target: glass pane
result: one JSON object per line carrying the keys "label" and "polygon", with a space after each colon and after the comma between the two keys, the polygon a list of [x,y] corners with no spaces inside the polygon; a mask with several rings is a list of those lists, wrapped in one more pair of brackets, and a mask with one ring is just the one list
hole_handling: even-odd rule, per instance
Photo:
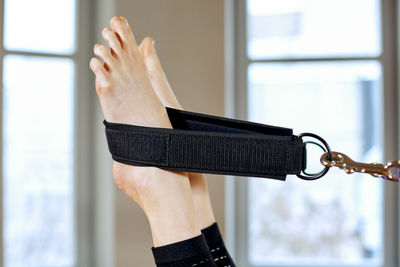
{"label": "glass pane", "polygon": [[74,67],[73,62],[68,59],[53,59],[33,57],[13,56],[7,56],[4,60],[4,106],[3,149],[4,179],[3,183],[4,227],[4,245],[5,267],[48,266],[73,266],[74,262],[73,245],[74,240],[73,151],[73,101]]}
{"label": "glass pane", "polygon": [[[301,180],[294,176],[289,176],[286,182],[263,179],[249,179],[249,260],[254,264],[320,264],[361,264],[380,263],[382,254],[382,181],[367,175],[348,175],[338,169],[332,169],[326,176],[319,180],[310,182]],[[373,62],[266,64],[252,64],[249,69],[249,119],[268,124],[293,128],[295,133],[310,132],[315,133],[325,138],[333,150],[342,152],[359,161],[373,162],[382,160],[381,131],[381,69],[379,63]],[[319,153],[312,158],[311,169],[323,169],[318,160],[322,152],[314,149]]]}
{"label": "glass pane", "polygon": [[6,49],[11,50],[35,52],[57,53],[64,54],[71,54],[75,48],[75,0],[69,0],[5,0],[5,7],[4,45]]}
{"label": "glass pane", "polygon": [[272,58],[324,57],[347,56],[377,56],[381,53],[380,40],[380,0],[375,0],[248,0],[248,54],[251,59]]}

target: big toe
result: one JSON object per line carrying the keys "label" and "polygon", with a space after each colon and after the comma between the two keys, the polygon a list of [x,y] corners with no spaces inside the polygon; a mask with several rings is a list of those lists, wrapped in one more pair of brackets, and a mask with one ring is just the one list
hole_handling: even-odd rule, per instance
{"label": "big toe", "polygon": [[125,17],[117,16],[115,16],[111,19],[110,24],[112,29],[120,40],[122,47],[134,45],[136,45],[136,43],[132,30],[131,30],[127,20]]}
{"label": "big toe", "polygon": [[150,78],[158,77],[161,78],[163,73],[157,54],[157,53],[154,47],[154,39],[150,37],[146,37],[142,42],[139,48],[142,57],[148,71],[151,77]]}
{"label": "big toe", "polygon": [[145,58],[151,56],[155,53],[155,50],[153,45],[154,41],[154,39],[150,37],[146,37],[142,42],[140,46],[140,51],[143,57]]}

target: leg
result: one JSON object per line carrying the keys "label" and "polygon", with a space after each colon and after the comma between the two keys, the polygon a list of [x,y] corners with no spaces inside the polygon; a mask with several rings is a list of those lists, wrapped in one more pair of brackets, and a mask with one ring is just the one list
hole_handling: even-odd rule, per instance
{"label": "leg", "polygon": [[[154,43],[152,38],[146,37],[139,46],[139,50],[141,54],[153,87],[156,93],[164,106],[178,109],[182,109],[170,86],[166,76],[163,70],[154,47]],[[203,229],[215,223],[215,219],[206,181],[204,175],[199,173],[189,173],[189,178],[193,196],[197,219],[201,229]]]}
{"label": "leg", "polygon": [[[153,90],[133,35],[126,20],[120,17],[114,17],[111,21],[112,30],[104,28],[103,35],[110,46],[111,51],[102,45],[96,45],[93,52],[104,61],[104,66],[98,58],[93,58],[89,64],[96,77],[96,89],[101,105],[105,119],[111,122],[123,123],[157,127],[171,127],[164,107]],[[196,221],[189,180],[185,173],[172,172],[154,168],[136,167],[114,163],[113,173],[115,181],[119,188],[140,205],[149,219],[155,246],[161,246],[194,237],[200,235],[200,229]]]}
{"label": "leg", "polygon": [[[211,254],[217,266],[227,266],[234,267],[235,265],[226,248],[217,224],[215,223],[215,219],[208,190],[206,181],[203,174],[197,173],[189,173],[189,178],[193,196],[197,219],[204,235]],[[153,87],[163,105],[178,109],[182,109],[171,88],[164,72],[162,68],[155,49],[153,40],[147,36],[142,42],[139,48],[148,72]]]}

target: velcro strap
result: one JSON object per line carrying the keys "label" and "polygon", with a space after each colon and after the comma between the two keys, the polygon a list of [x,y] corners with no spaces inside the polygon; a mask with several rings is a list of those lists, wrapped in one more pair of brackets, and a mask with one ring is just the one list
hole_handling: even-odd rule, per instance
{"label": "velcro strap", "polygon": [[296,174],[305,168],[304,145],[300,137],[292,135],[292,129],[277,127],[183,111],[167,108],[168,114],[174,129],[155,128],[104,122],[109,149],[114,160],[127,164],[141,166],[154,166],[170,170],[219,174],[264,177],[285,180],[287,174]]}

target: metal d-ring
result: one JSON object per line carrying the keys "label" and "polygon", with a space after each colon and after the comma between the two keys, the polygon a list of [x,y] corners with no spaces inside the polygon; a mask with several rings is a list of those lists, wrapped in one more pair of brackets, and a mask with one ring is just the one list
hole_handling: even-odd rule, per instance
{"label": "metal d-ring", "polygon": [[[327,150],[328,155],[328,159],[331,160],[332,158],[332,153],[330,148],[327,142],[321,137],[315,134],[311,133],[303,133],[297,136],[301,138],[306,137],[311,137],[316,139],[320,141],[325,147],[326,148],[323,147],[319,144],[315,142],[309,141],[305,142],[306,145],[308,143],[313,144],[319,146],[325,153]],[[300,178],[306,180],[314,180],[318,179],[322,177],[329,171],[329,167],[325,165],[325,168],[320,172],[312,174],[308,173],[304,170],[302,170],[302,173],[300,172],[296,175]],[[302,175],[303,172],[304,175]]]}
{"label": "metal d-ring", "polygon": [[[324,153],[327,152],[325,148],[325,147],[318,143],[313,141],[306,141],[305,143],[304,141],[304,146],[305,144],[307,148],[307,144],[312,144],[317,146],[321,148]],[[321,172],[315,173],[314,174],[306,172],[305,168],[303,171],[304,174],[308,176],[312,176],[319,175],[323,170]]]}

